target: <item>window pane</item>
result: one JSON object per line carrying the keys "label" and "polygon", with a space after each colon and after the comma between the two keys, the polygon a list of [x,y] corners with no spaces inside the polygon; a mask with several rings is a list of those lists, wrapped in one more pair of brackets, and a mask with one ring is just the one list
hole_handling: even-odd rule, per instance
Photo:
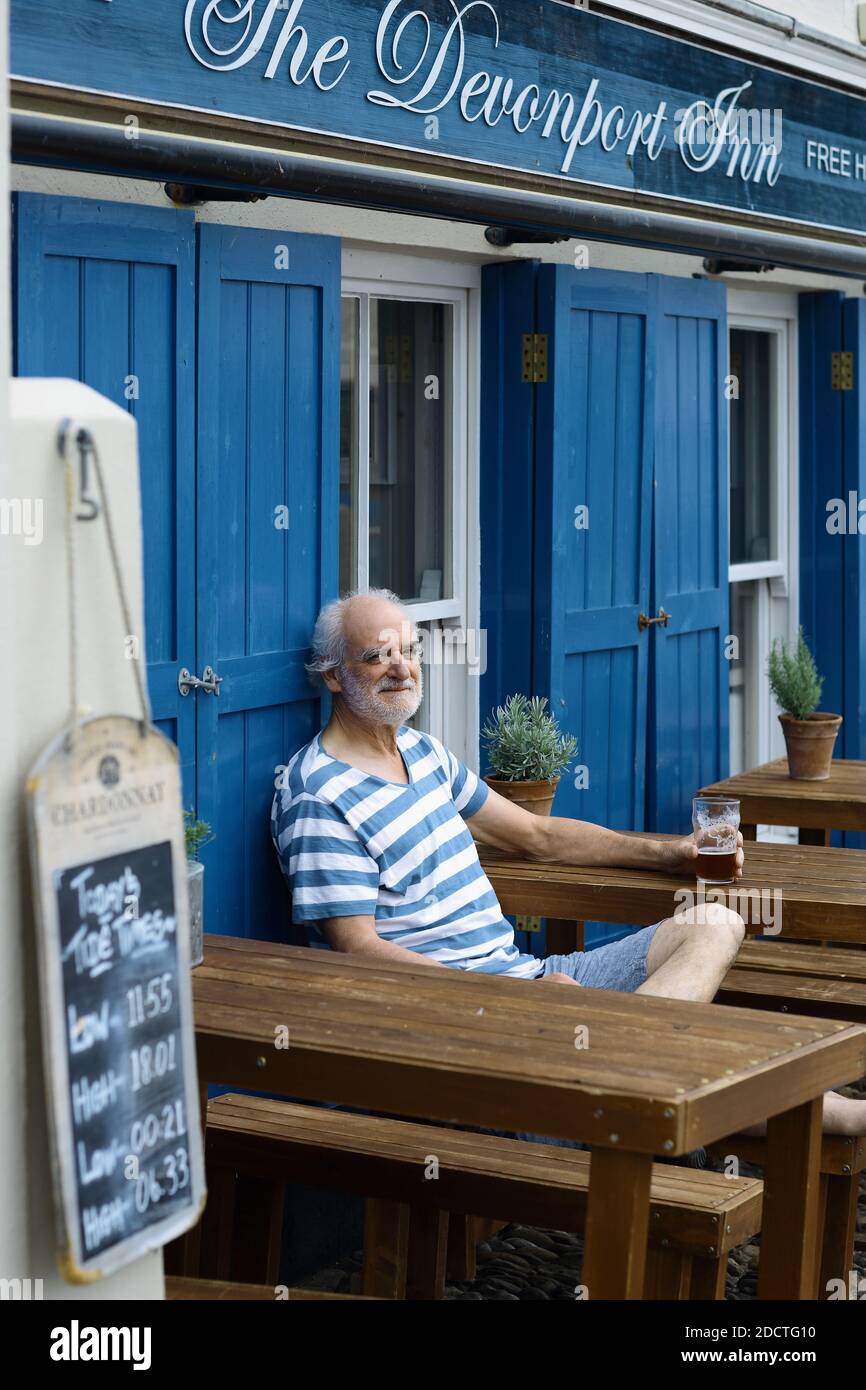
{"label": "window pane", "polygon": [[738,380],[739,397],[731,401],[730,426],[730,535],[732,564],[751,563],[776,559],[776,540],[772,529],[773,455],[775,446],[774,413],[777,407],[772,382],[773,334],[735,328],[731,333],[731,373]]}
{"label": "window pane", "polygon": [[344,593],[357,585],[357,549],[358,475],[359,443],[358,436],[360,302],[356,299],[345,297],[342,301],[340,494],[340,592]]}
{"label": "window pane", "polygon": [[453,596],[450,547],[450,492],[452,421],[452,310],[450,305],[370,299],[370,483],[369,572],[371,587],[389,587],[405,599],[437,600]]}

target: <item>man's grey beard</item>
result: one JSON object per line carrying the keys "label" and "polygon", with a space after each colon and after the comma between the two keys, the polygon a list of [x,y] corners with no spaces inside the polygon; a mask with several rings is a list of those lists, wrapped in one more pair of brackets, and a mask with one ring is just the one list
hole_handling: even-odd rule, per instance
{"label": "man's grey beard", "polygon": [[375,690],[371,690],[361,679],[345,668],[341,668],[340,675],[343,697],[351,710],[357,717],[371,721],[395,725],[399,725],[414,717],[423,699],[423,677],[419,675],[418,682],[408,681],[406,689],[397,695],[382,695],[378,691],[399,688],[404,684],[384,677]]}

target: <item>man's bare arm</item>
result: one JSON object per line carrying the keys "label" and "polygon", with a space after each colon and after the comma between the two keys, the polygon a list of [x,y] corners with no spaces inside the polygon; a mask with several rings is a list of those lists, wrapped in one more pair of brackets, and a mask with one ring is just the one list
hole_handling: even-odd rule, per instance
{"label": "man's bare arm", "polygon": [[328,943],[334,950],[398,963],[448,968],[438,961],[420,952],[410,950],[397,944],[383,941],[376,932],[375,919],[368,915],[343,916],[325,920],[319,923]]}
{"label": "man's bare arm", "polygon": [[[324,935],[334,950],[397,963],[430,966],[446,969],[450,968],[427,955],[401,947],[395,943],[383,942],[376,933],[374,918],[370,916],[331,918],[320,923]],[[551,982],[577,985],[576,981],[562,974],[538,977]]]}
{"label": "man's bare arm", "polygon": [[[686,872],[697,857],[698,850],[693,836],[663,840],[625,835],[591,823],[557,816],[543,817],[532,814],[491,790],[482,808],[467,822],[476,841],[511,853],[545,862],[597,867],[645,868],[671,872]],[[738,851],[737,876],[742,874],[743,848]]]}

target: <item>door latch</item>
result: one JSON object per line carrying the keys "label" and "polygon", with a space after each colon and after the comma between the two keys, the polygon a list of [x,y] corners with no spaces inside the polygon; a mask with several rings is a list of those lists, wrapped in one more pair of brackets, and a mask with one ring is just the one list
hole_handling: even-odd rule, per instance
{"label": "door latch", "polygon": [[641,611],[638,621],[639,630],[644,631],[653,625],[668,626],[672,615],[666,612],[664,607],[660,608],[658,616],[654,618],[650,618]]}
{"label": "door latch", "polygon": [[206,666],[201,679],[191,674],[187,668],[183,668],[178,674],[177,685],[182,698],[188,696],[192,690],[202,689],[208,694],[219,695],[219,688],[223,679],[216,674],[212,667]]}
{"label": "door latch", "polygon": [[206,666],[203,672],[202,685],[206,692],[219,697],[219,686],[222,684],[223,678],[218,676],[211,666]]}

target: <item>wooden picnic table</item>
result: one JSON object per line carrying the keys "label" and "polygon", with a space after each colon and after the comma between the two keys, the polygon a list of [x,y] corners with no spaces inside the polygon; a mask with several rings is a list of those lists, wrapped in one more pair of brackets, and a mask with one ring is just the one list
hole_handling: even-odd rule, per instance
{"label": "wooden picnic table", "polygon": [[[713,892],[724,891],[728,905],[741,912],[752,936],[768,930],[761,920],[761,892],[781,892],[782,937],[866,945],[866,851],[757,842],[747,845],[743,880]],[[676,895],[679,890],[696,890],[696,879],[639,869],[578,867],[519,859],[485,847],[478,847],[481,861],[505,914],[525,914],[574,923],[590,920],[647,926],[674,914],[678,907]],[[569,944],[560,928],[554,950],[575,949],[576,930]]]}
{"label": "wooden picnic table", "polygon": [[703,788],[698,794],[735,797],[741,801],[741,828],[745,839],[755,840],[758,824],[798,826],[800,844],[829,845],[832,830],[866,831],[866,761],[832,760],[829,780],[812,782],[792,779],[788,774],[788,758],[781,758]]}
{"label": "wooden picnic table", "polygon": [[584,1140],[593,1146],[582,1280],[591,1299],[642,1297],[653,1155],[678,1155],[769,1118],[759,1296],[792,1299],[814,1297],[818,1220],[821,1094],[866,1071],[866,1029],[839,1021],[789,1018],[753,1011],[477,975],[410,964],[380,964],[360,957],[233,938],[206,936],[204,963],[192,974],[199,1078],[206,1104],[208,1082],[302,1099],[335,1102],[388,1114]]}

